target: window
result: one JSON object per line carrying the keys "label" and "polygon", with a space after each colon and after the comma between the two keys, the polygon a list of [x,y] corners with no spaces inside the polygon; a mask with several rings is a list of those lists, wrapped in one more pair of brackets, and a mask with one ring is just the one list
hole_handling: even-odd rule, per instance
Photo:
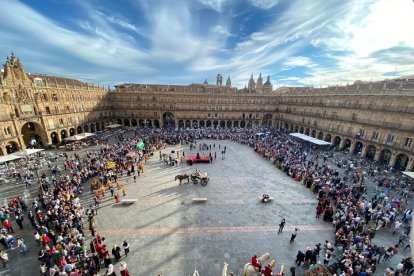
{"label": "window", "polygon": [[215,113],[215,117],[218,117],[218,115],[219,114]]}
{"label": "window", "polygon": [[48,99],[47,94],[42,94],[42,98],[44,101],[48,101]]}
{"label": "window", "polygon": [[252,119],[252,114],[249,114],[249,119]]}
{"label": "window", "polygon": [[390,142],[394,142],[395,138],[395,136],[391,134],[388,134],[386,142],[389,143]]}
{"label": "window", "polygon": [[52,94],[52,100],[54,101],[58,101],[58,99],[57,94]]}
{"label": "window", "polygon": [[406,138],[405,141],[404,146],[409,147],[411,146],[412,142],[412,138]]}
{"label": "window", "polygon": [[208,113],[208,117],[211,117],[211,113]]}
{"label": "window", "polygon": [[46,114],[51,114],[50,109],[49,107],[45,107],[45,110]]}
{"label": "window", "polygon": [[372,133],[372,139],[374,140],[378,139],[379,135],[379,133],[375,131]]}
{"label": "window", "polygon": [[64,120],[62,119],[63,118],[59,119],[59,124],[62,125],[64,124]]}
{"label": "window", "polygon": [[70,117],[69,116],[68,121],[71,125],[72,123],[72,118]]}
{"label": "window", "polygon": [[70,110],[69,106],[66,106],[66,111],[69,112]]}
{"label": "window", "polygon": [[353,113],[351,119],[352,121],[356,121],[357,117],[356,113]]}
{"label": "window", "polygon": [[57,106],[55,106],[55,111],[57,115],[59,112],[59,107]]}

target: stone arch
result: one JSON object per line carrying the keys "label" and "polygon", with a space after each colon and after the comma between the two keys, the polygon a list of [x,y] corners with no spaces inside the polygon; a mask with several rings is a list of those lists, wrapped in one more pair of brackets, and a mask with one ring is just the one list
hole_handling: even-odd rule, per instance
{"label": "stone arch", "polygon": [[173,113],[169,112],[165,112],[163,115],[163,120],[165,129],[166,128],[175,128],[175,118]]}
{"label": "stone arch", "polygon": [[344,141],[344,142],[343,146],[341,150],[346,150],[351,147],[352,141],[350,139],[346,138]]}
{"label": "stone arch", "polygon": [[206,127],[211,127],[211,120],[207,120],[206,125]]}
{"label": "stone arch", "polygon": [[146,126],[152,128],[152,120],[148,119],[146,121]]}
{"label": "stone arch", "polygon": [[390,150],[386,148],[385,148],[380,151],[380,155],[379,162],[381,163],[388,164],[391,158],[392,154],[391,150]]}
{"label": "stone arch", "polygon": [[310,129],[308,128],[306,128],[305,132],[306,133],[304,134],[309,136],[310,132]]}
{"label": "stone arch", "polygon": [[138,123],[136,119],[132,119],[131,122],[132,127],[136,127],[138,124]]}
{"label": "stone arch", "polygon": [[178,128],[184,128],[185,126],[185,125],[183,120],[179,120],[178,123]]}
{"label": "stone arch", "polygon": [[88,125],[84,125],[84,132],[89,132],[89,126]]}
{"label": "stone arch", "polygon": [[[33,147],[46,146],[47,142],[46,141],[48,140],[46,136],[47,135],[40,124],[35,122],[28,122],[23,125],[21,129],[21,133],[23,136],[23,140],[27,148],[28,147]],[[20,149],[20,146],[17,148]]]}
{"label": "stone arch", "polygon": [[6,145],[6,150],[7,154],[11,154],[20,150],[19,144],[15,141],[8,141]]}
{"label": "stone arch", "polygon": [[304,127],[301,127],[299,132],[303,134],[304,132]]}
{"label": "stone arch", "polygon": [[252,128],[252,121],[248,121],[247,124],[247,128]]}
{"label": "stone arch", "polygon": [[311,133],[311,137],[317,138],[316,137],[316,130],[313,130]]}
{"label": "stone arch", "polygon": [[82,126],[78,126],[77,129],[77,134],[79,134],[83,132]]}
{"label": "stone arch", "polygon": [[154,127],[156,128],[160,128],[160,125],[159,120],[155,119],[154,122]]}
{"label": "stone arch", "polygon": [[283,128],[286,130],[290,129],[289,128],[289,124],[285,122],[283,125]]}
{"label": "stone arch", "polygon": [[236,128],[240,127],[239,126],[239,121],[234,121],[233,123],[233,127]]}
{"label": "stone arch", "polygon": [[76,132],[75,128],[70,128],[69,133],[70,136],[74,136],[76,133]]}
{"label": "stone arch", "polygon": [[205,126],[205,122],[203,120],[199,122],[199,126],[200,128],[204,128]]}
{"label": "stone arch", "polygon": [[2,147],[0,147],[0,156],[2,156],[6,155],[7,151]]}
{"label": "stone arch", "polygon": [[60,133],[61,141],[64,141],[65,138],[68,138],[68,134],[66,130],[64,129],[63,131],[62,129]]}
{"label": "stone arch", "polygon": [[130,127],[130,123],[129,119],[124,119],[124,126],[129,127]]}
{"label": "stone arch", "polygon": [[264,114],[262,122],[263,127],[264,126],[271,126],[272,114],[268,113]]}
{"label": "stone arch", "polygon": [[144,119],[139,119],[139,123],[138,121],[139,127],[145,127],[145,123]]}
{"label": "stone arch", "polygon": [[323,132],[319,132],[317,136],[318,139],[323,140],[323,135],[324,137]]}
{"label": "stone arch", "polygon": [[59,142],[59,138],[57,132],[51,132],[50,135],[51,140],[52,144],[58,144]]}
{"label": "stone arch", "polygon": [[194,128],[198,128],[198,121],[197,120],[193,120],[192,123],[192,127]]}
{"label": "stone arch", "polygon": [[213,123],[214,128],[216,129],[217,128],[219,123],[218,122],[216,119]]}
{"label": "stone arch", "polygon": [[299,128],[296,124],[294,131],[296,133],[300,132],[299,131]]}
{"label": "stone arch", "polygon": [[122,120],[121,119],[117,119],[117,124],[123,125],[122,124]]}
{"label": "stone arch", "polygon": [[333,139],[333,144],[334,146],[338,146],[339,148],[342,138],[339,136],[335,136],[334,141]]}
{"label": "stone arch", "polygon": [[364,146],[362,142],[358,141],[357,141],[355,145],[355,147],[353,153],[354,154],[360,154]]}
{"label": "stone arch", "polygon": [[187,128],[191,128],[191,121],[190,120],[186,120],[185,123],[185,127]]}
{"label": "stone arch", "polygon": [[100,128],[100,124],[98,123],[96,123],[96,131],[100,131],[101,129]]}
{"label": "stone arch", "polygon": [[227,121],[227,128],[232,128],[232,121]]}
{"label": "stone arch", "polygon": [[93,133],[95,132],[95,125],[93,122],[90,126],[90,130],[92,134]]}
{"label": "stone arch", "polygon": [[408,164],[409,158],[406,154],[402,153],[399,153],[396,157],[396,162],[395,160],[394,168],[401,171],[406,170]]}
{"label": "stone arch", "polygon": [[326,135],[324,140],[328,142],[331,142],[332,138],[332,137],[329,133],[327,134]]}
{"label": "stone arch", "polygon": [[292,123],[290,126],[290,132],[293,132],[294,130],[294,125]]}
{"label": "stone arch", "polygon": [[240,128],[245,128],[246,124],[245,121],[241,121],[240,124]]}
{"label": "stone arch", "polygon": [[366,150],[366,154],[365,156],[367,159],[374,160],[376,152],[376,150],[377,150],[375,145],[368,145]]}
{"label": "stone arch", "polygon": [[225,121],[221,120],[223,121],[220,121],[220,128],[225,128],[226,126],[226,125]]}

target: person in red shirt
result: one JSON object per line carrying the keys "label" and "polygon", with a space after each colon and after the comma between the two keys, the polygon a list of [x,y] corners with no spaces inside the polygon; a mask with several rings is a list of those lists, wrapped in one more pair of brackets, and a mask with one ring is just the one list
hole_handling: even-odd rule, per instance
{"label": "person in red shirt", "polygon": [[14,233],[14,231],[12,227],[12,223],[7,219],[6,219],[3,224],[3,226],[7,229],[8,233]]}
{"label": "person in red shirt", "polygon": [[259,261],[257,260],[257,256],[255,255],[253,256],[252,256],[251,260],[251,264],[255,267],[255,271],[260,271],[261,269],[261,265]]}
{"label": "person in red shirt", "polygon": [[262,272],[264,276],[271,276],[273,275],[272,271],[272,267],[269,265],[267,265]]}

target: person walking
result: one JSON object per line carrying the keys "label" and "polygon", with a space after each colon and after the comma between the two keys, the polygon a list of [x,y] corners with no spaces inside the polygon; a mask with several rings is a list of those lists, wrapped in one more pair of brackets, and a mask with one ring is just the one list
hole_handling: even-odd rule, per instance
{"label": "person walking", "polygon": [[123,196],[126,196],[126,186],[124,185],[122,185],[122,190]]}
{"label": "person walking", "polygon": [[298,230],[296,227],[292,232],[291,238],[290,239],[290,243],[292,243],[295,239],[297,235],[298,231]]}
{"label": "person walking", "polygon": [[3,264],[4,268],[7,268],[8,266],[9,260],[8,255],[4,250],[0,250],[0,260]]}
{"label": "person walking", "polygon": [[121,276],[130,276],[127,266],[128,265],[124,262],[121,262],[120,265],[119,269],[121,274]]}
{"label": "person walking", "polygon": [[279,227],[278,234],[282,233],[284,227],[286,222],[285,218],[282,218],[281,222],[279,223]]}
{"label": "person walking", "polygon": [[129,245],[127,241],[123,241],[123,247],[126,258],[130,250],[129,249]]}

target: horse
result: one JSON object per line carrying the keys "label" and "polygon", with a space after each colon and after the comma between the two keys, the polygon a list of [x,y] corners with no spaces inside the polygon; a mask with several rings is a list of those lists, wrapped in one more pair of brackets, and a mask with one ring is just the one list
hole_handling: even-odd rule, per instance
{"label": "horse", "polygon": [[179,179],[177,180],[181,181],[179,183],[180,186],[182,181],[182,180],[187,179],[187,183],[189,183],[190,179],[190,176],[187,174],[183,174],[185,175],[177,175],[175,176],[175,180]]}
{"label": "horse", "polygon": [[[249,276],[254,275],[254,274],[259,272],[260,271],[256,271],[255,267],[250,263],[246,263],[248,264],[244,265],[244,269],[243,276]],[[262,265],[263,267],[263,263],[268,260],[270,259],[270,253],[265,253],[265,254],[261,256],[258,258],[257,259]]]}

